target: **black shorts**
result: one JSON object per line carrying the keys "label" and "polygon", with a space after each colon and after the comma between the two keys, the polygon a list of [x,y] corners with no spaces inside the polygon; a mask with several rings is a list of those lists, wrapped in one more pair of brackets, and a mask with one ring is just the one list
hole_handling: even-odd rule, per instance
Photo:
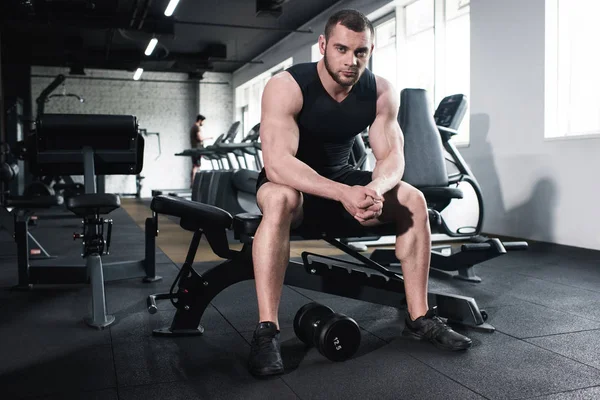
{"label": "black shorts", "polygon": [[199,166],[201,165],[201,161],[202,157],[200,156],[192,156],[192,162],[194,166]]}
{"label": "black shorts", "polygon": [[[304,217],[301,226],[303,228],[322,231],[336,223],[350,224],[350,226],[356,224],[357,229],[360,227],[360,223],[346,211],[341,202],[327,199],[309,194],[303,193],[303,211]],[[367,171],[355,170],[350,168],[333,177],[329,177],[331,180],[351,186],[359,185],[365,186],[372,181],[372,171]],[[256,188],[258,194],[258,189],[264,184],[269,182],[264,169],[259,174]]]}

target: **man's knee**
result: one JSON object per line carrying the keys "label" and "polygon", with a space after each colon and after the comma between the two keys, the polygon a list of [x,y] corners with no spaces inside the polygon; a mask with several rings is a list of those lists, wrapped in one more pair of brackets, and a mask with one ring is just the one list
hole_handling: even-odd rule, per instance
{"label": "man's knee", "polygon": [[407,189],[407,193],[403,194],[401,199],[399,198],[400,203],[408,208],[415,218],[424,219],[428,219],[428,208],[426,199],[422,192],[411,186]]}
{"label": "man's knee", "polygon": [[257,196],[258,204],[264,216],[277,216],[286,217],[291,216],[296,213],[301,206],[302,202],[301,194],[296,190],[287,186],[280,185],[270,182],[268,182],[261,187]]}

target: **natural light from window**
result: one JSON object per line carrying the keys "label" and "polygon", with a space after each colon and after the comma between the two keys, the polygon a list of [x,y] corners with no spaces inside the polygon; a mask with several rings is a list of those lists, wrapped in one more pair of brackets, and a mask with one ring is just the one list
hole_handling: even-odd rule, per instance
{"label": "natural light from window", "polygon": [[546,74],[545,137],[550,138],[595,135],[600,134],[600,97],[597,92],[600,87],[600,56],[596,48],[600,35],[600,25],[597,20],[600,10],[600,0],[546,0]]}

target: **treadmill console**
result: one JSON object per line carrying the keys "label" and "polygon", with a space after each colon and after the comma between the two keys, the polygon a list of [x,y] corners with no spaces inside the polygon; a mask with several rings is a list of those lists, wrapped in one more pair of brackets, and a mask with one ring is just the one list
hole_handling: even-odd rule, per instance
{"label": "treadmill console", "polygon": [[440,103],[434,115],[434,118],[437,126],[458,130],[467,109],[467,100],[465,95],[461,94],[455,94],[444,98]]}

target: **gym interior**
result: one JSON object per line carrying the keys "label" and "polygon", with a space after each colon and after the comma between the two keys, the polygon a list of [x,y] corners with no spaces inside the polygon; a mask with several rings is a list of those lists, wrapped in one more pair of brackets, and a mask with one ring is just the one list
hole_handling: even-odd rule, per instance
{"label": "gym interior", "polygon": [[[600,2],[589,0],[220,0],[3,0],[0,5],[0,315],[0,398],[5,399],[418,399],[599,399],[600,395],[600,221],[598,177],[600,142],[600,57],[592,50],[600,34]],[[393,85],[399,99],[398,123],[404,135],[405,181],[420,189],[427,202],[432,235],[428,301],[454,330],[473,339],[467,351],[449,352],[403,336],[406,303],[401,266],[394,254],[395,231],[384,226],[356,231],[336,224],[321,230],[292,231],[290,254],[278,315],[285,374],[261,380],[251,375],[246,366],[253,332],[259,319],[253,274],[252,242],[262,217],[256,203],[256,179],[264,163],[261,142],[261,97],[269,79],[292,66],[321,60],[318,42],[329,16],[341,9],[355,9],[367,16],[374,26],[374,49],[367,68]],[[348,162],[357,170],[372,171],[376,163],[366,130],[356,135]],[[191,147],[190,129],[202,114],[203,147]]]}

